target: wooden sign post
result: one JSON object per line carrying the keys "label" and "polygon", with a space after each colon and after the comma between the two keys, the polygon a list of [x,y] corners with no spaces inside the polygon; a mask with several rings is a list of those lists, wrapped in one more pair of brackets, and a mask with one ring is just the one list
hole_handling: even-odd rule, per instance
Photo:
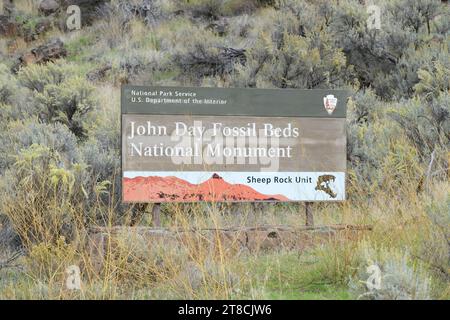
{"label": "wooden sign post", "polygon": [[160,214],[161,208],[161,204],[159,203],[154,203],[152,209],[152,222],[155,227],[161,227]]}
{"label": "wooden sign post", "polygon": [[212,88],[155,87],[123,86],[121,99],[122,155],[122,177],[123,201],[131,203],[154,203],[152,213],[154,224],[160,226],[160,202],[194,202],[203,201],[226,202],[305,202],[306,225],[314,225],[311,203],[317,201],[345,201],[346,141],[345,133],[347,92],[342,90],[320,90]]}
{"label": "wooden sign post", "polygon": [[305,225],[308,226],[314,226],[314,220],[312,208],[312,202],[305,202]]}

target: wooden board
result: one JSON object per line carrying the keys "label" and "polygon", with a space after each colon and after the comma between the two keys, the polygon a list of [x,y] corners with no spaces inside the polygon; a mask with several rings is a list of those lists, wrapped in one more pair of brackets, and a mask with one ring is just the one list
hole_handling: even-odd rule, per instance
{"label": "wooden board", "polygon": [[282,90],[162,87],[142,87],[124,86],[122,90],[122,139],[123,202],[186,202],[209,201],[345,201],[346,144],[346,112],[347,92],[340,90]]}

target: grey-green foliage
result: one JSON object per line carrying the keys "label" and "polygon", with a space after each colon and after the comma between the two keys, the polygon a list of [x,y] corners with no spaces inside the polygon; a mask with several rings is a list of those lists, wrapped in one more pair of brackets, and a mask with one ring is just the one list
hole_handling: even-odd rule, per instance
{"label": "grey-green foliage", "polygon": [[[19,224],[21,229],[22,242],[27,240],[36,243],[43,241],[55,241],[61,236],[71,240],[75,227],[84,221],[73,214],[73,210],[76,206],[80,211],[76,212],[79,216],[88,215],[89,211],[83,210],[86,196],[83,186],[89,178],[82,164],[65,164],[62,154],[48,146],[36,144],[21,149],[14,157],[14,165],[7,170],[3,176],[5,183],[2,187],[2,204],[1,208],[9,218]],[[52,228],[50,232],[45,231],[48,227]],[[27,224],[34,227],[26,229]]]}
{"label": "grey-green foliage", "polygon": [[19,236],[15,231],[8,216],[0,213],[0,223],[2,227],[0,230],[0,259],[4,259],[5,255],[10,252],[17,252],[21,245],[21,241]]}
{"label": "grey-green foliage", "polygon": [[289,9],[279,11],[269,11],[261,22],[254,27],[257,37],[252,47],[246,52],[247,60],[245,66],[237,67],[237,71],[233,76],[232,85],[253,87],[257,86],[287,88],[309,88],[307,89],[343,86],[351,74],[351,68],[347,67],[345,55],[340,49],[333,46],[333,40],[330,34],[317,27],[305,28],[302,22],[307,21],[306,17],[299,17]]}
{"label": "grey-green foliage", "polygon": [[[410,97],[413,93],[413,87],[418,80],[414,74],[418,71],[417,64],[418,60],[427,60],[421,56],[414,56],[416,52],[427,55],[428,47],[435,42],[443,42],[447,32],[445,27],[437,27],[443,23],[434,22],[433,18],[440,14],[444,20],[449,13],[448,7],[436,0],[424,1],[408,1],[402,0],[381,2],[381,29],[369,29],[366,22],[367,18],[366,7],[352,0],[347,0],[336,8],[329,31],[335,35],[337,45],[343,48],[349,63],[353,65],[359,80],[363,86],[372,86],[378,95],[385,99],[396,97]],[[430,35],[422,29],[430,30]]]}
{"label": "grey-green foliage", "polygon": [[387,125],[383,126],[379,124],[387,121],[383,110],[383,104],[372,90],[366,90],[355,93],[349,106],[347,122],[347,159],[350,165],[349,166],[355,173],[359,184],[364,185],[379,184],[382,178],[380,171],[383,162],[388,152],[388,148],[390,136],[398,134],[395,129]]}
{"label": "grey-green foliage", "polygon": [[342,6],[338,6],[329,29],[335,34],[337,46],[342,47],[350,64],[354,66],[361,85],[366,86],[373,86],[377,93],[383,97],[387,97],[391,91],[386,91],[385,78],[394,68],[406,48],[415,41],[414,36],[408,32],[403,30],[396,20],[387,21],[388,15],[383,15],[382,27],[381,30],[374,29],[370,30],[367,25],[367,16],[365,7],[352,1],[345,1]]}
{"label": "grey-green foliage", "polygon": [[414,47],[409,47],[404,54],[399,60],[395,68],[395,72],[386,77],[386,86],[388,86],[387,90],[393,95],[400,97],[404,96],[405,97],[413,96],[414,92],[414,87],[419,81],[419,76],[418,71],[422,68],[427,68],[431,67],[434,61],[444,58],[442,52],[443,46],[436,44],[432,44],[432,45],[422,48],[415,49]]}
{"label": "grey-green foliage", "polygon": [[[26,88],[22,87],[14,75],[13,76],[6,65],[0,63],[0,124],[6,122],[11,119],[21,119],[34,114],[34,110],[31,99],[29,99],[30,93]],[[4,130],[1,126],[0,129]]]}
{"label": "grey-green foliage", "polygon": [[433,172],[438,171],[445,175],[445,170],[448,166],[448,162],[447,153],[450,146],[450,97],[448,93],[444,93],[430,102],[419,98],[409,101],[404,101],[399,104],[396,110],[389,113],[390,117],[396,121],[403,130],[406,136],[418,152],[421,158],[424,163],[430,163],[433,158],[432,168]]}
{"label": "grey-green foliage", "polygon": [[[367,22],[368,17],[367,6],[356,0],[344,0],[340,2],[295,0],[274,1],[258,13],[257,17],[221,17],[223,8],[231,4],[226,1],[182,1],[186,12],[194,12],[199,8],[204,11],[193,22],[180,31],[173,32],[171,45],[161,48],[168,51],[171,59],[184,76],[188,75],[197,84],[205,83],[221,85],[253,87],[308,88],[340,87],[350,84],[359,84],[362,88],[371,87],[383,100],[413,97],[414,87],[419,82],[418,71],[435,58],[437,53],[447,50],[443,45],[448,34],[448,8],[437,0],[417,1],[396,0],[377,2],[381,9],[381,30],[369,29]],[[220,47],[245,48],[245,59],[227,60]],[[206,30],[212,19],[214,24],[221,24],[224,30],[220,35]]]}
{"label": "grey-green foliage", "polygon": [[85,119],[80,116],[86,114],[86,104],[93,105],[92,89],[86,89],[77,76],[75,66],[58,63],[56,64],[38,65],[22,69],[17,79],[10,71],[0,65],[0,87],[3,93],[0,117],[0,133],[1,141],[0,170],[3,171],[11,166],[14,156],[18,154],[21,149],[29,147],[34,144],[45,146],[54,151],[60,153],[68,164],[80,161],[76,134],[78,133],[77,128],[83,128]]}
{"label": "grey-green foliage", "polygon": [[11,75],[6,65],[2,64],[0,64],[0,103],[3,104],[9,104],[13,101],[12,99],[19,87],[16,80],[12,74]]}
{"label": "grey-green foliage", "polygon": [[419,81],[414,85],[414,90],[417,98],[401,102],[397,109],[390,113],[390,116],[402,127],[410,141],[418,151],[424,162],[430,162],[433,157],[435,157],[436,162],[430,164],[436,166],[436,170],[444,171],[449,166],[448,161],[447,152],[450,147],[450,97],[449,93],[450,87],[450,63],[448,51],[444,50],[436,55],[435,59],[423,64],[417,72]]}
{"label": "grey-green foliage", "polygon": [[170,47],[171,53],[171,62],[180,71],[182,75],[187,77],[197,82],[204,77],[215,75],[222,75],[226,73],[230,73],[234,67],[234,63],[238,63],[243,56],[241,55],[234,56],[228,54],[227,44],[224,39],[216,36],[214,32],[197,27],[189,26],[176,32],[173,40],[164,42],[164,47]]}
{"label": "grey-green foliage", "polygon": [[150,50],[145,48],[141,49],[137,48],[135,49],[126,51],[121,55],[116,63],[112,67],[113,72],[119,73],[125,82],[140,85],[154,85],[160,75],[171,71],[172,65],[168,65],[169,60],[164,53],[154,50]]}
{"label": "grey-green foliage", "polygon": [[9,123],[7,127],[8,131],[0,134],[2,140],[0,160],[0,171],[10,167],[14,161],[14,156],[19,153],[21,149],[29,147],[34,144],[43,145],[63,156],[62,160],[68,164],[79,162],[81,160],[78,152],[77,139],[75,135],[65,126],[59,123],[48,124],[36,121],[36,119],[31,118],[23,121],[17,121]]}
{"label": "grey-green foliage", "polygon": [[62,83],[67,79],[73,77],[78,74],[76,65],[68,63],[67,64],[64,60],[60,60],[55,63],[50,63],[43,65],[38,64],[29,66],[29,67],[21,69],[18,76],[18,79],[21,85],[31,90],[42,93],[47,85],[58,85]]}
{"label": "grey-green foliage", "polygon": [[420,252],[417,254],[423,259],[429,262],[439,273],[443,277],[448,280],[450,267],[450,193],[445,201],[428,201],[426,208],[426,212],[432,222],[432,227],[435,232],[431,233],[432,238],[424,242],[421,247]]}
{"label": "grey-green foliage", "polygon": [[215,19],[219,17],[223,12],[224,6],[228,0],[179,0],[177,4],[181,9],[187,11],[191,12],[194,17],[203,17],[209,19]]}
{"label": "grey-green foliage", "polygon": [[381,281],[382,285],[380,290],[370,290],[360,295],[359,297],[377,300],[430,300],[430,280],[426,276],[422,276],[415,270],[408,265],[409,261],[409,257],[404,257],[398,261],[394,260],[387,261],[384,267],[385,274]]}
{"label": "grey-green foliage", "polygon": [[424,63],[417,72],[419,80],[414,87],[416,93],[424,97],[428,101],[438,98],[443,93],[448,93],[450,89],[450,56],[447,47],[442,46],[441,51],[431,58],[428,63]]}
{"label": "grey-green foliage", "polygon": [[146,24],[150,25],[154,25],[158,23],[162,19],[167,17],[166,6],[166,2],[163,0],[143,0],[125,1],[121,0],[123,1],[118,1],[118,7],[123,11],[130,17],[137,17],[143,20]]}
{"label": "grey-green foliage", "polygon": [[63,123],[77,136],[81,138],[86,137],[87,133],[85,126],[88,121],[86,114],[95,108],[95,101],[92,95],[93,89],[83,78],[72,78],[60,85],[48,85],[42,93],[36,93],[36,100],[41,108],[41,112],[40,116],[41,120],[48,122],[59,122]]}
{"label": "grey-green foliage", "polygon": [[[109,119],[100,119],[92,112],[96,105],[93,87],[81,77],[75,65],[63,61],[41,65],[33,65],[22,69],[17,77],[0,64],[0,86],[2,93],[0,120],[0,173],[9,181],[1,192],[9,197],[21,195],[16,194],[23,182],[17,164],[17,156],[22,154],[26,158],[37,156],[32,166],[36,176],[41,176],[42,182],[58,170],[72,174],[75,178],[78,190],[68,200],[84,207],[85,215],[94,214],[93,219],[98,217],[96,212],[90,212],[94,202],[98,201],[96,189],[98,184],[111,180],[113,184],[105,184],[107,188],[100,195],[105,205],[117,206],[120,202],[120,146],[118,121],[111,124]],[[114,197],[108,198],[108,187],[115,191]],[[119,207],[118,216],[122,212]]]}
{"label": "grey-green foliage", "polygon": [[439,0],[399,0],[390,2],[388,5],[390,10],[396,18],[400,21],[402,25],[413,30],[415,33],[419,33],[420,30],[425,27],[429,35],[432,31],[431,28],[432,20],[442,12],[440,10],[442,7]]}
{"label": "grey-green foliage", "polygon": [[[100,183],[107,180],[108,192],[104,192],[98,195],[104,203],[109,203],[112,207],[120,206],[121,194],[121,171],[119,154],[118,149],[113,148],[113,144],[111,147],[106,147],[102,142],[95,139],[88,139],[80,148],[80,153],[82,154],[83,162],[87,164],[86,172],[89,174],[91,180]],[[99,199],[93,197],[96,185],[91,182],[85,188],[91,195],[87,201],[91,204]],[[116,210],[118,218],[120,216],[121,210]]]}
{"label": "grey-green foliage", "polygon": [[38,109],[37,112],[40,120],[47,123],[58,122],[65,124],[77,137],[82,138],[86,137],[87,131],[86,125],[89,125],[89,117],[86,115],[95,108],[96,102],[93,96],[94,87],[87,82],[78,73],[76,66],[59,61],[57,64],[50,63],[46,65],[32,65],[26,68],[21,69],[19,73],[19,79],[22,84],[34,92],[35,99],[35,103]]}
{"label": "grey-green foliage", "polygon": [[[411,265],[411,255],[407,252],[397,252],[393,250],[367,248],[365,254],[365,261],[361,263],[355,277],[351,278],[349,282],[350,289],[358,299],[383,300],[428,300],[432,298],[431,295],[432,289],[431,284],[431,280],[426,269],[421,264]],[[366,269],[371,266],[373,269]],[[378,283],[376,277],[380,280]]]}
{"label": "grey-green foliage", "polygon": [[97,13],[100,18],[96,28],[102,34],[102,38],[107,44],[110,49],[115,49],[128,40],[131,30],[131,23],[136,20],[143,21],[147,26],[152,27],[156,26],[162,19],[167,19],[169,15],[168,8],[169,4],[167,1],[159,0],[134,0],[132,1],[120,0],[119,0],[105,2],[101,7],[97,9]]}

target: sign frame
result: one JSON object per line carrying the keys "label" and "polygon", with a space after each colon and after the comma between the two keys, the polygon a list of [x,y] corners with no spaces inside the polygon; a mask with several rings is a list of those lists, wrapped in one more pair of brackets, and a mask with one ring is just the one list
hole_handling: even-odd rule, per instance
{"label": "sign frame", "polygon": [[[343,181],[344,187],[343,198],[337,199],[311,199],[292,200],[256,199],[236,200],[232,199],[194,200],[185,201],[181,200],[169,201],[163,198],[151,200],[127,201],[124,192],[124,145],[123,141],[124,129],[124,115],[169,116],[179,116],[206,117],[210,116],[233,117],[257,117],[270,119],[274,117],[287,118],[313,118],[340,119],[346,122],[347,102],[350,95],[348,90],[308,89],[267,89],[245,88],[220,88],[198,87],[149,86],[122,85],[121,90],[121,115],[120,119],[121,133],[121,158],[122,202],[127,203],[152,203],[173,202],[186,203],[199,201],[204,202],[304,202],[341,202],[346,200],[345,182],[346,178],[346,156],[343,171]],[[214,108],[209,104],[190,106],[177,103],[166,103],[162,106],[156,103],[150,107],[146,102],[131,103],[127,100],[132,90],[144,92],[158,91],[163,92],[178,92],[186,94],[194,92],[201,96],[208,96],[212,95],[219,100],[212,104]],[[346,126],[344,125],[343,133],[344,145],[344,154],[346,154]],[[326,100],[332,97],[334,104],[332,111]],[[232,98],[231,103],[222,103],[219,101]],[[301,106],[308,106],[306,115],[305,109],[299,108],[298,99]],[[247,93],[256,98],[245,99]],[[277,107],[272,107],[275,102],[279,103]],[[189,97],[186,95],[178,98],[183,99]],[[243,99],[246,103],[242,109]],[[293,94],[296,99],[292,99]]]}

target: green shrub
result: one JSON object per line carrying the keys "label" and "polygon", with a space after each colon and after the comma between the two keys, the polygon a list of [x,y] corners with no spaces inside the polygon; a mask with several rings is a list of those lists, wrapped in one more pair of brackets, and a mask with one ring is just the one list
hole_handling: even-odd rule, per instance
{"label": "green shrub", "polygon": [[351,68],[347,68],[346,57],[342,51],[332,46],[333,41],[329,34],[318,28],[311,30],[305,30],[296,16],[289,11],[285,12],[268,11],[264,21],[259,22],[257,39],[252,47],[246,53],[246,58],[245,66],[241,67],[237,66],[236,74],[232,75],[232,86],[248,86],[253,87],[257,86],[285,88],[302,88],[309,89],[326,87],[330,88],[342,86],[349,78],[351,74]]}
{"label": "green shrub", "polygon": [[194,17],[203,17],[209,19],[217,19],[223,12],[224,6],[227,0],[179,0],[177,7],[184,10],[191,12]]}
{"label": "green shrub", "polygon": [[347,158],[352,175],[356,175],[357,185],[368,191],[379,186],[381,182],[381,174],[380,170],[383,160],[387,156],[388,150],[386,147],[389,143],[389,136],[393,134],[398,134],[387,124],[382,122],[385,118],[383,110],[383,105],[372,90],[361,91],[356,93],[351,101],[348,105],[347,132]]}
{"label": "green shrub", "polygon": [[428,263],[431,269],[435,270],[440,279],[445,283],[450,278],[450,193],[444,189],[441,195],[432,198],[426,201],[426,213],[431,222],[429,229],[429,238],[420,244],[420,248],[417,254],[424,262]]}
{"label": "green shrub", "polygon": [[63,60],[59,60],[55,63],[41,64],[33,64],[25,68],[21,69],[18,75],[18,78],[21,84],[31,90],[38,92],[43,92],[46,86],[51,84],[56,85],[63,83],[66,80],[77,75],[77,66],[73,64],[69,64]]}
{"label": "green shrub", "polygon": [[21,150],[29,147],[34,144],[47,147],[57,152],[61,157],[61,161],[69,164],[79,162],[80,158],[76,136],[65,126],[59,123],[47,124],[37,121],[33,118],[22,121],[17,121],[9,122],[6,128],[6,132],[0,133],[2,140],[0,159],[0,172],[10,167],[15,162],[15,157]]}
{"label": "green shrub", "polygon": [[4,178],[8,183],[2,187],[1,210],[10,219],[15,230],[19,235],[25,247],[29,249],[34,244],[42,242],[46,244],[53,244],[62,236],[69,240],[73,240],[75,235],[84,228],[85,219],[84,200],[87,196],[83,188],[83,183],[86,178],[83,164],[74,164],[67,168],[61,165],[61,158],[59,153],[46,146],[34,144],[27,148],[22,149],[18,154],[13,168],[6,171]]}
{"label": "green shrub", "polygon": [[389,4],[389,8],[392,13],[401,23],[404,27],[409,28],[415,32],[415,33],[419,33],[423,27],[426,27],[427,33],[429,34],[432,32],[431,27],[432,20],[439,14],[442,8],[440,1],[434,0],[396,0]]}
{"label": "green shrub", "polygon": [[[349,284],[350,288],[359,299],[384,300],[427,300],[431,299],[431,279],[424,267],[419,264],[415,265],[411,265],[411,257],[407,252],[391,250],[381,249],[376,250],[368,247],[364,252],[365,260],[361,265],[356,276],[352,278]],[[379,288],[369,286],[366,282],[370,282],[370,276],[374,276],[377,271],[372,270],[368,273],[368,266],[374,266],[381,272],[379,273],[380,279]]]}
{"label": "green shrub", "polygon": [[68,79],[68,80],[58,85],[53,84],[47,85],[41,93],[36,93],[36,100],[41,109],[40,119],[46,122],[59,122],[65,124],[78,138],[85,138],[87,135],[87,126],[90,120],[87,116],[88,112],[92,111],[95,107],[96,103],[92,95],[94,88],[81,77]]}
{"label": "green shrub", "polygon": [[216,37],[212,31],[206,30],[196,27],[189,27],[179,31],[166,46],[171,46],[171,62],[180,70],[183,75],[192,81],[198,82],[204,77],[215,75],[221,75],[232,72],[234,64],[241,61],[242,56],[235,57],[227,55],[227,50],[224,45],[223,40]]}
{"label": "green shrub", "polygon": [[389,116],[397,122],[404,132],[409,141],[416,149],[422,163],[430,164],[431,158],[435,157],[433,166],[437,166],[437,170],[442,170],[448,167],[447,151],[450,145],[450,97],[448,93],[441,93],[438,98],[430,102],[423,98],[417,98],[399,104],[396,109],[390,112]]}
{"label": "green shrub", "polygon": [[0,64],[0,125],[4,125],[7,121],[19,119],[32,115],[36,111],[33,107],[31,99],[29,97],[29,90],[21,86],[17,79],[4,64]]}
{"label": "green shrub", "polygon": [[47,123],[58,122],[65,124],[78,138],[85,138],[87,134],[87,128],[90,118],[86,115],[95,108],[96,102],[93,96],[94,87],[85,81],[77,72],[76,66],[72,64],[66,64],[63,60],[56,63],[50,63],[46,65],[32,65],[21,70],[19,74],[19,81],[26,87],[34,91],[35,100],[38,110],[39,119]]}

